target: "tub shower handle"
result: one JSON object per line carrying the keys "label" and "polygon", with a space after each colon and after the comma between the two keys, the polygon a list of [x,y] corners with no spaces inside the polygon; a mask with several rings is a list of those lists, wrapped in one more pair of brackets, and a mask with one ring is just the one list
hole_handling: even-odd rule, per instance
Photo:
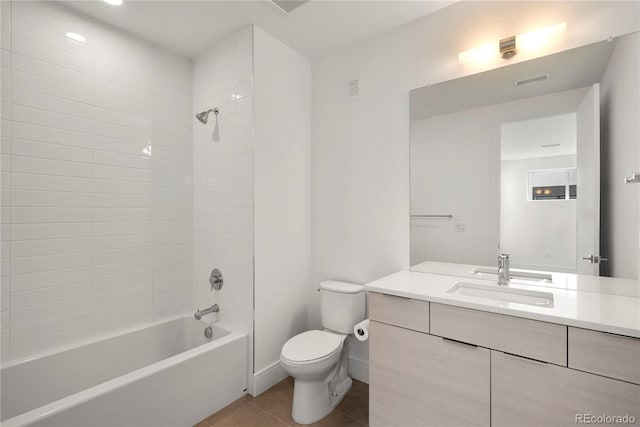
{"label": "tub shower handle", "polygon": [[223,277],[221,272],[218,268],[214,268],[211,273],[210,276],[209,281],[211,285],[211,291],[215,290],[219,290],[222,288],[223,284]]}

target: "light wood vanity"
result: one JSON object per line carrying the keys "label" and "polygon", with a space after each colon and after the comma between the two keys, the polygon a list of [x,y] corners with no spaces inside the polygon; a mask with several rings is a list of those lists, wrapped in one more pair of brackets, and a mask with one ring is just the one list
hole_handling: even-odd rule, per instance
{"label": "light wood vanity", "polygon": [[402,426],[575,426],[577,414],[635,417],[635,425],[640,424],[640,339],[543,321],[467,308],[430,301],[369,292],[368,299],[370,326],[370,421],[371,427]]}

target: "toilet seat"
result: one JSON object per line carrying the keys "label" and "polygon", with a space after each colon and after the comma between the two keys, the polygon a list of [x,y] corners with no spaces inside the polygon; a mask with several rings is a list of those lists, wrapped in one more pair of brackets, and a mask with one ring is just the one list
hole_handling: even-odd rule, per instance
{"label": "toilet seat", "polygon": [[318,363],[330,358],[341,351],[344,337],[330,332],[317,330],[312,330],[297,335],[288,340],[284,345],[282,349],[281,356],[289,362],[296,365]]}

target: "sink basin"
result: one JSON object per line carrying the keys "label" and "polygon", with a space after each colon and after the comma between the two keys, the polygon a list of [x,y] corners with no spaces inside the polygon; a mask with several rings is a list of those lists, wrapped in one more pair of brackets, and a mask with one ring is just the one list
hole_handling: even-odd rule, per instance
{"label": "sink basin", "polygon": [[542,307],[552,308],[554,305],[553,293],[505,287],[496,285],[484,285],[471,283],[459,282],[449,289],[447,292],[462,295],[477,297],[499,301],[503,301],[530,305]]}
{"label": "sink basin", "polygon": [[[520,278],[528,280],[532,280],[545,281],[552,282],[552,275],[548,273],[540,273],[511,269],[510,274],[511,278]],[[473,269],[471,273],[478,276],[489,274],[497,276],[498,272],[496,268],[485,268],[479,267],[474,269]]]}

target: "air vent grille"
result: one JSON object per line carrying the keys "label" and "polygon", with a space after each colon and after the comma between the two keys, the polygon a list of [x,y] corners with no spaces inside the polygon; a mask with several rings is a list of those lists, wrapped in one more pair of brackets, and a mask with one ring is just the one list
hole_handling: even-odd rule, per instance
{"label": "air vent grille", "polygon": [[542,74],[544,75],[539,75],[534,77],[523,79],[515,81],[515,86],[518,87],[543,82],[549,79],[549,74]]}
{"label": "air vent grille", "polygon": [[360,79],[351,79],[346,82],[346,95],[347,99],[352,100],[361,98],[362,92],[361,83]]}
{"label": "air vent grille", "polygon": [[308,0],[273,0],[271,1],[286,13],[290,13],[290,12],[308,2]]}

